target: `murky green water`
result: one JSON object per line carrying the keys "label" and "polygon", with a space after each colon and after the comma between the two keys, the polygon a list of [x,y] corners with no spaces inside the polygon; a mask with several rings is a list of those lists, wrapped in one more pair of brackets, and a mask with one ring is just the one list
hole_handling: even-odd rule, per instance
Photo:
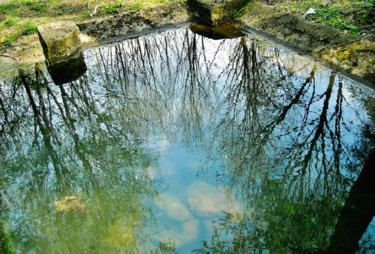
{"label": "murky green water", "polygon": [[[187,27],[128,40],[117,44],[86,50],[83,54],[88,71],[78,80],[62,85],[54,85],[46,69],[21,73],[13,80],[1,81],[0,107],[1,167],[3,234],[7,248],[18,253],[293,253],[321,252],[329,246],[342,208],[374,143],[375,91],[342,76],[282,47],[252,35],[236,39],[213,40],[191,33]],[[363,252],[374,250],[374,229],[371,225],[361,243]]]}

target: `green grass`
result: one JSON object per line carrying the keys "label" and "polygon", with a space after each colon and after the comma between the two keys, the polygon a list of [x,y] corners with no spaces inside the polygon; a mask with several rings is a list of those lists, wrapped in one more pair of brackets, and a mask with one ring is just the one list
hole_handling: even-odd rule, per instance
{"label": "green grass", "polygon": [[16,10],[20,8],[20,4],[15,2],[9,2],[11,3],[0,4],[0,13],[9,14],[10,14]]}
{"label": "green grass", "polygon": [[3,21],[3,25],[6,27],[11,27],[17,24],[19,20],[19,18],[15,16],[7,16],[5,20]]}
{"label": "green grass", "polygon": [[111,4],[105,7],[105,11],[109,14],[117,13],[123,6],[121,3],[116,3],[118,4]]}
{"label": "green grass", "polygon": [[29,4],[31,10],[33,10],[37,12],[44,13],[47,11],[47,4],[43,2],[39,2],[41,3],[33,3]]}
{"label": "green grass", "polygon": [[348,21],[346,21],[344,16],[340,8],[338,7],[331,7],[329,8],[320,8],[316,9],[316,13],[308,16],[311,19],[319,23],[333,27],[342,31],[346,31],[352,34],[357,35],[361,32],[360,31],[359,27],[352,23]]}
{"label": "green grass", "polygon": [[5,46],[9,46],[12,45],[13,42],[16,41],[17,37],[18,39],[18,35],[11,35],[7,37],[6,36],[4,43]]}
{"label": "green grass", "polygon": [[25,35],[29,35],[35,33],[37,30],[37,26],[39,26],[31,21],[26,21],[23,25],[22,30],[22,34]]}
{"label": "green grass", "polygon": [[322,0],[314,0],[310,1],[304,0],[295,0],[291,1],[284,1],[280,4],[285,11],[293,13],[298,13],[301,15],[305,14],[309,8],[314,8],[317,13],[309,15],[306,18],[318,23],[333,27],[339,30],[356,35],[360,34],[363,26],[372,24],[371,12],[375,5],[375,0],[359,0],[355,1],[345,0],[331,0],[331,3],[327,6],[322,6],[321,4]]}
{"label": "green grass", "polygon": [[142,8],[142,4],[138,3],[134,3],[134,4],[129,5],[128,9],[134,11],[141,10]]}

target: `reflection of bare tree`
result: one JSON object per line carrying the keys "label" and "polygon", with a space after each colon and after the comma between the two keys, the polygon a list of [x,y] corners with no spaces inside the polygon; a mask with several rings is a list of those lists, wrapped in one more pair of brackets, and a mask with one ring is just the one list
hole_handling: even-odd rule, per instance
{"label": "reflection of bare tree", "polygon": [[[215,64],[221,50],[226,50],[228,44],[221,42],[211,56],[205,54],[202,49],[208,46],[202,38],[185,32],[179,35],[180,43],[164,43],[164,39],[159,37],[147,38],[147,44],[140,40],[135,40],[119,45],[121,53],[114,62],[114,66],[120,66],[102,72],[107,73],[121,73],[126,65],[126,75],[121,76],[126,82],[126,89],[122,89],[124,97],[143,102],[138,108],[130,107],[139,119],[144,119],[146,123],[158,121],[157,128],[166,132],[173,130],[183,133],[184,142],[194,139],[204,139],[204,112],[210,116],[220,112],[220,119],[215,119],[216,130],[210,143],[215,148],[216,143],[220,139],[220,147],[226,154],[230,176],[230,185],[246,202],[248,209],[252,215],[239,224],[237,230],[247,231],[253,241],[258,241],[267,234],[267,241],[254,248],[275,250],[285,248],[285,242],[289,243],[288,248],[298,251],[313,250],[316,244],[326,245],[330,229],[333,225],[333,221],[324,219],[334,217],[350,183],[347,178],[361,161],[352,159],[350,143],[344,137],[350,133],[348,125],[344,120],[343,108],[347,107],[343,93],[343,84],[338,81],[335,73],[330,74],[324,83],[317,83],[316,67],[307,65],[311,72],[304,78],[296,76],[286,67],[279,50],[266,50],[255,42],[244,39],[231,42],[230,61],[223,61],[219,69]],[[209,102],[213,96],[221,96],[220,109],[214,109]],[[250,243],[240,237],[234,240],[245,246]],[[102,53],[103,63],[110,62],[111,57]],[[316,238],[305,237],[312,232],[316,233]],[[255,225],[250,225],[248,219],[257,221]],[[305,222],[312,218],[316,223]],[[173,57],[169,57],[168,52],[174,52]],[[292,237],[287,232],[296,232]],[[282,222],[277,221],[278,216],[282,218]]]}
{"label": "reflection of bare tree", "polygon": [[[203,137],[204,114],[212,105],[212,98],[215,94],[215,87],[206,84],[212,84],[211,76],[205,73],[210,69],[211,60],[206,59],[206,53],[200,49],[205,45],[204,39],[186,30],[178,31],[168,32],[163,36],[151,36],[147,38],[130,40],[116,46],[110,50],[105,48],[96,55],[96,62],[100,63],[94,67],[96,73],[106,73],[104,82],[108,88],[109,95],[120,94],[124,98],[123,103],[127,105],[133,119],[143,126],[155,131],[155,129],[162,131],[164,135],[175,136],[171,139],[176,139],[177,130],[183,130],[185,134],[180,136],[187,142],[192,138]],[[168,40],[172,35],[176,39],[172,41]],[[176,131],[170,131],[171,127],[176,128]],[[114,83],[117,87],[109,87]]]}
{"label": "reflection of bare tree", "polygon": [[[353,159],[352,153],[353,145],[348,143],[344,133],[350,132],[348,124],[343,119],[343,106],[347,107],[343,93],[343,83],[337,82],[336,73],[331,73],[323,91],[322,84],[317,85],[315,75],[316,67],[312,68],[310,75],[304,81],[295,79],[292,74],[286,70],[276,53],[276,69],[281,74],[273,76],[267,69],[270,59],[260,51],[252,51],[243,46],[238,48],[239,53],[251,56],[247,59],[245,55],[231,68],[233,77],[227,84],[227,100],[234,106],[225,112],[225,120],[217,127],[217,135],[224,137],[221,148],[226,152],[230,171],[230,185],[247,204],[251,215],[249,221],[257,221],[258,227],[245,222],[235,230],[251,230],[249,239],[261,239],[261,235],[267,234],[265,245],[260,246],[258,250],[266,248],[273,250],[286,247],[280,241],[288,242],[289,248],[301,252],[312,251],[316,244],[326,247],[333,221],[325,221],[323,216],[332,217],[340,208],[340,200],[346,196],[346,188],[350,185],[347,176],[354,173],[355,165],[360,165],[361,160]],[[313,239],[306,236],[312,232],[320,237]],[[232,243],[239,241],[246,245],[242,238],[235,238]],[[307,220],[315,219],[315,226],[307,222]],[[283,217],[281,222],[274,218]],[[296,232],[292,236],[287,232]],[[320,215],[316,215],[318,210]],[[283,86],[279,87],[280,82]]]}
{"label": "reflection of bare tree", "polygon": [[[20,74],[13,87],[7,91],[0,89],[0,117],[3,158],[0,163],[14,169],[22,162],[19,172],[32,169],[32,176],[22,176],[28,183],[21,187],[5,183],[21,193],[28,193],[26,186],[43,177],[45,189],[54,189],[55,174],[65,177],[70,190],[80,190],[99,199],[90,200],[95,208],[105,206],[104,213],[111,214],[117,209],[125,214],[134,208],[138,213],[135,220],[144,222],[145,216],[140,210],[139,195],[152,196],[161,186],[160,179],[149,178],[146,171],[157,157],[157,153],[147,153],[148,143],[156,137],[206,151],[216,159],[210,162],[220,164],[226,159],[226,167],[219,168],[216,176],[244,201],[247,211],[238,219],[229,214],[214,229],[211,241],[207,241],[201,251],[244,252],[250,249],[258,250],[303,252],[313,250],[317,245],[325,246],[342,200],[362,158],[354,159],[352,155],[354,137],[358,128],[345,120],[349,110],[355,117],[360,114],[347,103],[343,83],[337,81],[336,73],[330,73],[324,81],[319,81],[319,73],[315,66],[307,65],[308,76],[298,75],[288,68],[282,51],[263,45],[251,39],[212,41],[182,29],[125,41],[119,44],[88,50],[85,55],[89,71],[78,80],[62,86],[52,85],[39,69],[35,74]],[[131,221],[131,217],[123,216],[122,223],[112,217],[99,224],[98,229],[104,236],[108,225],[118,225],[113,230],[123,229],[123,224]],[[9,169],[8,178],[19,177],[18,173]],[[226,238],[220,238],[224,231],[233,233]],[[52,197],[40,195],[38,202]],[[121,200],[130,206],[122,208]],[[96,220],[101,216],[92,215]],[[33,211],[29,207],[25,213]]]}
{"label": "reflection of bare tree", "polygon": [[[86,76],[78,81],[62,86],[57,86],[49,83],[42,70],[38,70],[35,74],[20,72],[9,90],[2,89],[1,100],[6,102],[6,113],[1,119],[1,152],[2,175],[6,180],[2,184],[2,201],[6,200],[1,208],[6,212],[5,218],[11,221],[18,208],[22,211],[21,216],[16,220],[24,226],[13,232],[6,232],[8,238],[10,233],[15,239],[20,235],[29,239],[38,239],[41,248],[49,241],[49,237],[57,237],[65,234],[62,226],[55,232],[49,231],[51,235],[45,235],[42,230],[53,227],[53,222],[37,220],[32,217],[39,214],[42,218],[49,207],[62,193],[73,194],[79,189],[89,196],[95,196],[94,200],[103,195],[103,203],[112,201],[107,196],[114,194],[107,191],[107,187],[121,185],[125,182],[130,182],[122,191],[128,192],[132,189],[142,189],[142,194],[123,197],[117,196],[111,196],[113,202],[112,206],[128,199],[139,199],[141,195],[149,196],[155,193],[155,187],[160,184],[157,179],[150,181],[146,173],[138,170],[148,167],[154,158],[144,153],[133,140],[134,126],[125,124],[122,118],[116,118],[119,108],[113,108],[114,101],[98,101],[97,91],[92,89]],[[105,211],[93,215],[99,220],[103,220],[103,224],[97,226],[99,230],[105,230],[108,226],[110,217],[100,218]],[[127,207],[122,207],[118,210],[131,209],[140,213],[142,208],[140,202],[133,202]],[[23,179],[16,182],[7,180],[14,178]],[[133,183],[135,173],[138,180]],[[83,241],[80,248],[86,245]],[[89,222],[86,227],[91,228]],[[72,240],[66,237],[67,242]],[[140,221],[143,217],[139,214]]]}

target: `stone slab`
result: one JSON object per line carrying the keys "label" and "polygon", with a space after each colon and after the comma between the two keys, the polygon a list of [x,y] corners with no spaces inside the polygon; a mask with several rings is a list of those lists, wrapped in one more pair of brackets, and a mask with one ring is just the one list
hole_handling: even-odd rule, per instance
{"label": "stone slab", "polygon": [[53,64],[66,61],[73,57],[75,55],[79,55],[81,49],[80,32],[79,28],[74,22],[70,21],[59,21],[41,25],[37,28],[40,41],[43,48],[44,54],[49,63]]}

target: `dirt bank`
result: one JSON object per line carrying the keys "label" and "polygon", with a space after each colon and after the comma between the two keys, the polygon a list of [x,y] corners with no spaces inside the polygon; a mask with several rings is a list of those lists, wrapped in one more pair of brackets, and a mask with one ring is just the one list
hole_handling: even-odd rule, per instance
{"label": "dirt bank", "polygon": [[310,54],[318,60],[334,68],[354,76],[363,82],[373,85],[375,84],[375,42],[371,41],[352,35],[343,33],[333,28],[307,21],[303,16],[290,14],[278,9],[275,5],[271,6],[255,2],[249,11],[244,14],[240,19],[243,25],[269,35],[290,46]]}

